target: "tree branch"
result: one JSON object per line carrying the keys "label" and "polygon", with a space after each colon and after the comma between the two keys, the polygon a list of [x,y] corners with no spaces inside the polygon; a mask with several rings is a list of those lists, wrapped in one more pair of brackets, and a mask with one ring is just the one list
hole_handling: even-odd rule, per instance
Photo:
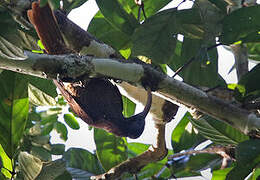
{"label": "tree branch", "polygon": [[148,150],[141,154],[133,158],[131,158],[114,167],[107,172],[101,175],[96,176],[92,176],[91,179],[99,180],[106,179],[115,179],[120,178],[120,176],[124,173],[128,172],[133,174],[138,172],[139,171],[145,166],[150,163],[155,162],[156,162],[162,159],[166,156],[168,151],[167,152],[165,141],[165,124],[157,124],[156,127],[157,133],[156,138],[157,136],[156,144],[150,147]]}
{"label": "tree branch", "polygon": [[141,86],[143,85],[148,86],[153,90],[168,98],[172,101],[176,101],[187,106],[187,107],[194,108],[215,118],[223,121],[238,129],[243,133],[248,134],[252,131],[260,129],[260,119],[253,113],[210,95],[201,90],[191,86],[183,82],[176,80],[157,71],[147,64],[138,64],[134,62],[102,58],[96,58],[88,56],[66,55],[56,55],[36,54],[27,51],[25,53],[27,57],[26,59],[17,61],[0,58],[0,68],[28,74],[44,78],[50,78],[55,79],[58,75],[62,80],[73,81],[89,77],[101,77],[103,76],[122,80],[130,83],[136,86]]}

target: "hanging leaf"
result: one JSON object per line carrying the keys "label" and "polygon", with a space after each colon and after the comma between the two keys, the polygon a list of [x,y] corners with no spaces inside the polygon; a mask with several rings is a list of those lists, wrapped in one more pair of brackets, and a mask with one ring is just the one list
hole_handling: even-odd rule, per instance
{"label": "hanging leaf", "polygon": [[65,142],[68,138],[67,134],[68,136],[68,131],[66,127],[63,123],[59,122],[56,122],[54,125],[55,130],[56,128],[57,133],[61,134],[60,135],[60,138],[64,140]]}
{"label": "hanging leaf", "polygon": [[[99,162],[96,156],[96,155],[93,154],[86,150],[78,148],[70,148],[64,153],[63,157],[66,161],[67,162],[67,166],[70,168],[82,170],[86,172],[91,174],[91,175],[95,174],[95,175],[99,174],[104,173],[104,171]],[[70,170],[69,171],[70,173]]]}
{"label": "hanging leaf", "polygon": [[26,81],[23,77],[23,75],[9,71],[5,71],[0,74],[0,120],[0,143],[8,156],[12,158],[15,153],[18,146],[23,135],[27,119],[29,107],[28,92],[28,85]]}
{"label": "hanging leaf", "polygon": [[125,118],[126,116],[126,118],[131,116],[134,115],[136,106],[136,104],[126,97],[124,96],[122,96],[123,104],[123,114]]}
{"label": "hanging leaf", "polygon": [[127,148],[125,138],[116,137],[116,136],[111,133],[107,133],[107,132],[101,129],[96,129],[95,127],[94,134],[94,138],[96,146],[97,154],[99,160],[106,171],[118,164],[126,160],[127,158]]}
{"label": "hanging leaf", "polygon": [[205,140],[200,134],[196,133],[195,132],[193,128],[191,126],[190,130],[187,130],[187,126],[190,121],[190,119],[193,117],[190,115],[191,114],[187,112],[178,124],[174,129],[172,133],[172,141],[171,141],[174,152],[179,152],[183,150],[187,150],[187,149],[195,147]]}
{"label": "hanging leaf", "polygon": [[77,120],[73,114],[64,114],[64,120],[69,127],[75,130],[76,130],[80,128],[79,124]]}

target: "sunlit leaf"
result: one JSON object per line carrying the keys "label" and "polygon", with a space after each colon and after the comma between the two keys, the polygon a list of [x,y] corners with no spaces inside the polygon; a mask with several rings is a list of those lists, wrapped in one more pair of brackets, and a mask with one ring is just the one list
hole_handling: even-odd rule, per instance
{"label": "sunlit leaf", "polygon": [[122,96],[123,104],[123,113],[124,117],[128,117],[132,116],[135,112],[136,104],[131,101],[131,100],[124,96]]}
{"label": "sunlit leaf", "polygon": [[74,116],[73,114],[64,114],[64,120],[69,127],[76,130],[80,128],[79,124],[77,120]]}
{"label": "sunlit leaf", "polygon": [[[13,168],[11,159],[10,159],[4,151],[4,150],[0,144],[0,165],[1,173],[2,173],[6,176],[4,177],[11,178],[11,175],[9,171],[12,171]],[[9,170],[6,170],[7,169]]]}
{"label": "sunlit leaf", "polygon": [[226,169],[222,169],[213,171],[212,176],[212,180],[226,180],[226,177],[228,173],[233,169],[231,168],[224,168]]}
{"label": "sunlit leaf", "polygon": [[120,137],[117,137],[111,133],[107,133],[107,132],[101,129],[95,129],[94,132],[94,138],[96,146],[97,154],[98,158],[102,165],[105,170],[109,170],[109,169],[127,159],[127,148],[125,139]]}
{"label": "sunlit leaf", "polygon": [[25,127],[27,119],[29,107],[28,92],[28,86],[26,81],[23,77],[23,75],[9,71],[5,71],[0,74],[0,105],[0,143],[8,156],[12,158],[19,144],[23,134]]}

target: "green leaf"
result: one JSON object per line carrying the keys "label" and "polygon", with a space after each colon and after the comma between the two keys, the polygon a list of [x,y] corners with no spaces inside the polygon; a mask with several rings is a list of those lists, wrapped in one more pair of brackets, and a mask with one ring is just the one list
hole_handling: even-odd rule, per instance
{"label": "green leaf", "polygon": [[108,44],[114,48],[119,51],[119,50],[123,49],[127,49],[130,47],[129,43],[131,39],[130,40],[130,36],[127,35],[116,28],[109,23],[101,13],[100,10],[91,21],[89,26],[88,28],[88,32],[89,32],[97,38],[107,44]]}
{"label": "green leaf", "polygon": [[95,127],[94,134],[94,138],[96,146],[97,154],[99,160],[106,171],[118,164],[126,160],[127,158],[127,149],[126,142],[125,138],[117,137],[111,133],[107,133],[107,132],[101,129],[96,129]]}
{"label": "green leaf", "polygon": [[68,172],[68,171],[67,169],[64,173],[56,178],[54,179],[57,180],[72,180],[72,175],[70,175],[74,173],[70,172],[72,173]]}
{"label": "green leaf", "polygon": [[210,87],[214,87],[218,85],[220,85],[224,86],[225,82],[218,73],[218,54],[216,48],[213,49],[207,52],[208,51],[204,52],[205,48],[202,40],[196,39],[192,39],[185,37],[181,47],[181,54],[180,58],[175,58],[179,55],[175,55],[172,59],[169,65],[174,71],[181,67],[190,60],[192,59],[194,60],[179,73],[179,74],[184,80],[184,81],[193,85],[199,86]]}
{"label": "green leaf", "polygon": [[227,14],[225,13],[227,13],[227,9],[228,3],[226,1],[222,0],[209,0],[209,2],[210,2],[220,9],[222,12],[223,13]]}
{"label": "green leaf", "polygon": [[41,131],[41,135],[44,135],[42,136],[46,135],[51,134],[49,133],[53,130],[54,126],[54,123],[47,123],[49,124],[45,124]]}
{"label": "green leaf", "polygon": [[251,60],[256,61],[260,61],[260,43],[247,43],[246,46],[247,46],[248,54],[249,61]]}
{"label": "green leaf", "polygon": [[189,114],[191,113],[186,112],[182,119],[180,121],[174,129],[171,136],[171,144],[175,152],[179,152],[177,151],[176,150],[175,144],[176,146],[180,140],[183,133],[184,132],[187,125],[190,121],[189,122],[189,118],[191,118],[193,117]]}
{"label": "green leaf", "polygon": [[[2,37],[14,46],[21,48],[19,49],[34,50],[40,50],[40,49],[37,44],[37,40],[38,36],[37,36],[36,32],[29,31],[24,28],[20,27],[22,26],[15,21],[14,20],[13,16],[10,11],[11,10],[2,10],[4,11],[0,11],[0,28],[1,26],[0,32],[0,36]],[[14,12],[16,11],[11,11]]]}
{"label": "green leaf", "polygon": [[76,8],[81,6],[82,5],[89,0],[63,0],[63,10],[67,13],[65,14],[69,14],[71,11],[72,10]]}
{"label": "green leaf", "polygon": [[101,12],[110,24],[115,27],[115,28],[128,35],[132,35],[134,31],[134,30],[139,24],[133,15],[133,14],[126,12],[121,5],[117,0],[96,0],[96,2]]}
{"label": "green leaf", "polygon": [[129,117],[133,115],[134,115],[136,106],[137,105],[125,96],[122,96],[123,106],[123,113],[124,117]]}
{"label": "green leaf", "polygon": [[69,127],[75,130],[79,129],[80,128],[79,124],[77,120],[74,116],[73,114],[64,114],[64,120]]}
{"label": "green leaf", "polygon": [[[234,11],[228,15],[223,19],[223,31],[221,36],[220,37],[220,41],[224,44],[230,44],[238,41],[241,40],[245,42],[250,42],[250,39],[253,39],[253,42],[257,42],[256,41],[260,42],[260,34],[258,33],[260,29],[260,23],[259,19],[260,13],[260,5],[256,5],[256,6],[247,7],[243,8],[239,8],[239,9]],[[252,38],[252,33],[254,34],[254,38]],[[248,39],[249,34],[251,37]]]}
{"label": "green leaf", "polygon": [[248,140],[241,143],[236,147],[236,152],[235,154],[237,162],[235,167],[228,173],[227,178],[229,180],[234,180],[238,178],[243,179],[247,177],[252,171],[260,162],[260,140],[258,139],[250,139],[252,140]]}
{"label": "green leaf", "polygon": [[148,149],[150,145],[140,143],[136,143],[132,142],[134,143],[128,143],[127,146],[128,157],[130,158],[135,157],[138,155],[139,155],[144,152]]}
{"label": "green leaf", "polygon": [[56,86],[53,84],[52,80],[43,79],[41,78],[27,75],[24,77],[26,77],[29,83],[30,84],[35,87],[37,88],[49,96],[53,98],[54,98],[58,95],[56,90]]}
{"label": "green leaf", "polygon": [[[7,155],[1,145],[0,146],[0,165],[1,173],[2,173],[6,176],[4,177],[11,178],[12,175],[11,175],[9,171],[7,171],[10,170],[11,172],[13,169],[12,162],[10,158]],[[5,168],[2,168],[3,167]],[[9,170],[7,170],[6,169],[7,169]]]}
{"label": "green leaf", "polygon": [[260,168],[255,168],[257,169],[254,169],[253,173],[250,179],[251,180],[255,180],[259,179],[260,175]]}
{"label": "green leaf", "polygon": [[5,58],[3,59],[18,60],[24,60],[26,57],[23,53],[22,49],[19,48],[14,45],[2,37],[0,35],[0,57]]}
{"label": "green leaf", "polygon": [[212,176],[212,180],[226,180],[226,177],[228,173],[233,169],[231,168],[224,168],[226,169],[222,169],[213,171]]}
{"label": "green leaf", "polygon": [[0,74],[0,120],[0,143],[8,156],[12,158],[16,151],[22,137],[26,124],[29,109],[28,90],[28,86],[26,81],[23,75],[9,71],[5,71]]}
{"label": "green leaf", "polygon": [[51,161],[51,155],[49,151],[42,147],[40,147],[32,146],[30,154],[38,158],[43,161],[48,162],[46,161]]}
{"label": "green leaf", "polygon": [[259,64],[253,68],[253,69],[243,76],[241,78],[238,83],[238,85],[242,86],[243,91],[240,90],[238,86],[236,93],[238,100],[242,100],[243,101],[247,100],[247,101],[256,99],[256,98],[260,97],[260,86],[258,82],[260,81],[260,75],[259,77],[260,69],[260,64]]}
{"label": "green leaf", "polygon": [[215,119],[209,116],[205,115],[204,115],[200,118],[201,119],[195,120],[191,118],[190,120],[195,128],[205,137],[210,140],[218,144],[227,145],[234,144],[232,145],[237,145],[237,144],[246,140],[248,140],[249,137],[243,134],[239,131],[231,126],[225,123]]}
{"label": "green leaf", "polygon": [[53,155],[62,155],[65,151],[65,145],[63,144],[51,144],[51,149],[50,153]]}
{"label": "green leaf", "polygon": [[38,106],[54,106],[56,103],[55,99],[48,95],[43,92],[37,88],[29,84],[28,89],[29,98],[31,103]]}
{"label": "green leaf", "polygon": [[[176,46],[177,40],[177,34],[181,33],[182,34],[190,35],[201,39],[202,34],[201,30],[196,27],[196,24],[200,24],[200,18],[198,14],[197,10],[192,9],[179,11],[175,8],[160,12],[146,20],[135,32],[133,36],[133,48],[132,52],[134,56],[145,56],[153,60],[151,61],[158,64],[164,64],[168,63],[170,58],[173,54],[173,52]],[[189,18],[192,16],[194,18]]]}
{"label": "green leaf", "polygon": [[67,163],[67,167],[79,169],[83,170],[89,173],[97,175],[98,174],[104,173],[104,171],[99,162],[96,156],[96,155],[93,154],[86,150],[78,148],[70,148],[63,154],[63,158],[65,159]]}
{"label": "green leaf", "polygon": [[42,169],[43,164],[40,159],[37,158],[32,155],[27,153],[28,152],[20,152],[20,153],[18,157],[19,168],[21,169],[24,175],[25,180],[29,180],[34,179],[39,175]]}
{"label": "green leaf", "polygon": [[40,173],[37,177],[36,180],[48,180],[46,179],[50,180],[54,179],[59,176],[63,174],[66,170],[66,162],[62,159],[58,159],[54,161],[51,161],[43,163],[42,169]]}
{"label": "green leaf", "polygon": [[205,141],[205,137],[204,139],[200,134],[196,133],[195,134],[194,128],[191,127],[188,131],[187,126],[190,121],[189,120],[193,117],[190,115],[191,114],[187,112],[178,124],[174,129],[172,133],[172,141],[171,141],[174,152],[178,152],[192,148],[196,146],[202,142]]}
{"label": "green leaf", "polygon": [[66,127],[63,123],[59,122],[56,122],[54,126],[55,130],[56,128],[57,133],[61,134],[60,135],[60,138],[64,140],[65,142],[68,138],[67,134],[68,136],[68,131]]}
{"label": "green leaf", "polygon": [[[149,0],[145,0],[144,2],[143,0],[144,6],[145,15],[148,17],[155,14],[156,13],[170,2],[172,0],[163,0],[157,1]],[[124,9],[128,12],[132,12],[136,18],[137,20],[138,15],[139,7],[140,6],[136,5],[135,1],[131,1],[119,0],[119,1],[122,5]],[[141,15],[140,21],[144,20],[144,16],[142,12]]]}

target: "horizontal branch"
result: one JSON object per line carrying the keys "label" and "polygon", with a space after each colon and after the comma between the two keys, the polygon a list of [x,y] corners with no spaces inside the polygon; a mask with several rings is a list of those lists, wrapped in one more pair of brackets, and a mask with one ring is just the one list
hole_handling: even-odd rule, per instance
{"label": "horizontal branch", "polygon": [[153,90],[174,101],[176,101],[189,107],[194,108],[200,111],[225,122],[238,129],[243,133],[247,134],[260,128],[260,119],[253,113],[217,98],[209,95],[203,91],[180,81],[174,79],[153,69],[150,65],[137,63],[130,61],[126,61],[104,58],[96,58],[89,56],[79,56],[71,54],[67,55],[56,55],[36,54],[27,51],[25,54],[27,58],[17,61],[0,58],[0,68],[14,71],[28,74],[44,78],[48,78],[55,79],[59,75],[60,79],[72,82],[73,81],[90,77],[100,77],[104,76],[128,82],[136,86],[148,86]]}

